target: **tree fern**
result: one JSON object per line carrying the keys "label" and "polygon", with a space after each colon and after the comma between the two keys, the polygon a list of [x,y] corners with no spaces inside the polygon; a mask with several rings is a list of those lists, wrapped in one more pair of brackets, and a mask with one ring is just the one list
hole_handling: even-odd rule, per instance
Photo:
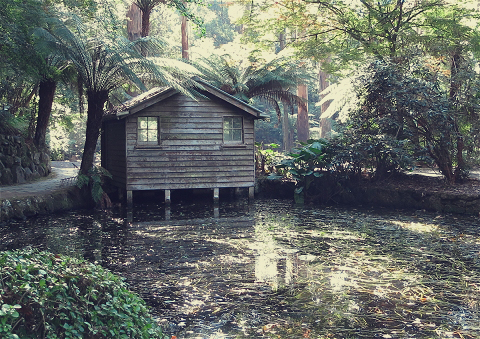
{"label": "tree fern", "polygon": [[203,79],[213,85],[243,101],[248,102],[253,99],[257,99],[271,105],[276,112],[280,121],[282,105],[293,114],[295,105],[306,105],[305,101],[294,93],[299,83],[306,83],[310,78],[305,69],[301,67],[290,59],[282,58],[275,59],[269,62],[263,63],[255,59],[249,60],[247,66],[232,59],[230,55],[225,55],[213,55],[207,58],[202,58],[192,63],[202,74]]}

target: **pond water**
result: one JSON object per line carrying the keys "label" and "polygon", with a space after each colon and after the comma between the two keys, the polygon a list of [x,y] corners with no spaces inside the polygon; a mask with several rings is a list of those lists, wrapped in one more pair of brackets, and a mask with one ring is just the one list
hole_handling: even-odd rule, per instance
{"label": "pond water", "polygon": [[0,226],[0,250],[14,249],[29,246],[88,259],[99,263],[127,279],[131,288],[147,301],[166,334],[180,338],[240,338],[244,337],[289,338],[480,338],[480,224],[477,217],[440,215],[418,211],[370,210],[329,207],[293,207],[291,201],[273,200],[257,200],[250,204],[246,201],[222,202],[217,208],[207,202],[175,204],[166,212],[162,205],[144,203],[136,206],[128,219],[119,211],[108,215],[79,211],[32,219]]}

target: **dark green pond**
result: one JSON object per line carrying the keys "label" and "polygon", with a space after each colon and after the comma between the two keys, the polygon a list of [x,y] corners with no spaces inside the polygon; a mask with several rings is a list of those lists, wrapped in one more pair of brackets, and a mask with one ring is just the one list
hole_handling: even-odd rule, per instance
{"label": "dark green pond", "polygon": [[477,217],[440,215],[418,211],[366,210],[328,207],[293,207],[290,201],[258,200],[251,204],[243,201],[221,203],[217,211],[208,203],[174,204],[167,214],[161,205],[145,204],[136,206],[130,223],[119,212],[108,215],[76,212],[45,217],[0,226],[0,250],[13,249],[30,246],[84,258],[97,262],[126,278],[132,288],[146,299],[167,334],[183,338],[240,338],[244,337],[303,338],[480,338],[480,223]]}

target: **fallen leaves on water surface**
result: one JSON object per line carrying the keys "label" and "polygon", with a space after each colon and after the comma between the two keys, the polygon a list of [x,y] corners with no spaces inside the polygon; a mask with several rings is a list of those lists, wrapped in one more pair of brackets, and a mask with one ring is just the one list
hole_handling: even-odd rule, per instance
{"label": "fallen leaves on water surface", "polygon": [[421,194],[443,193],[448,194],[460,194],[464,196],[470,196],[477,197],[480,193],[480,179],[476,178],[471,178],[455,184],[449,184],[440,176],[428,176],[415,174],[411,175],[404,175],[406,174],[393,177],[374,183],[368,183],[371,185],[386,188],[391,188],[398,191],[407,190],[415,191]]}
{"label": "fallen leaves on water surface", "polygon": [[[213,338],[220,331],[227,337],[317,338],[471,338],[480,337],[480,242],[478,219],[467,217],[440,215],[418,211],[372,210],[315,207],[293,208],[289,202],[269,200],[255,202],[243,216],[211,218],[171,221],[134,223],[123,230],[116,224],[91,227],[75,226],[74,222],[66,219],[61,222],[72,226],[64,231],[54,222],[47,220],[42,229],[42,246],[57,246],[64,241],[68,250],[78,245],[80,256],[89,251],[108,267],[125,277],[132,287],[146,299],[171,338]],[[5,239],[24,239],[31,230],[23,231],[19,228],[17,235],[4,235]],[[92,250],[84,245],[95,246]]]}

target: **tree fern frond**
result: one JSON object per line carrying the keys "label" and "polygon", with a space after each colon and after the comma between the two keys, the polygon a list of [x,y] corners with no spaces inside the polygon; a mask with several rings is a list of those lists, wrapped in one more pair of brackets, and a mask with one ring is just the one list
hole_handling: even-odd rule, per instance
{"label": "tree fern frond", "polygon": [[202,74],[203,79],[213,85],[242,100],[247,102],[252,99],[257,98],[272,106],[280,119],[281,109],[280,103],[293,114],[295,105],[302,106],[306,105],[305,100],[297,96],[293,91],[297,89],[298,84],[308,82],[311,78],[304,68],[300,67],[289,59],[285,58],[278,58],[266,63],[262,63],[258,60],[253,58],[249,64],[245,65],[241,62],[235,62],[230,55],[213,55],[207,58],[202,58],[192,63]]}

